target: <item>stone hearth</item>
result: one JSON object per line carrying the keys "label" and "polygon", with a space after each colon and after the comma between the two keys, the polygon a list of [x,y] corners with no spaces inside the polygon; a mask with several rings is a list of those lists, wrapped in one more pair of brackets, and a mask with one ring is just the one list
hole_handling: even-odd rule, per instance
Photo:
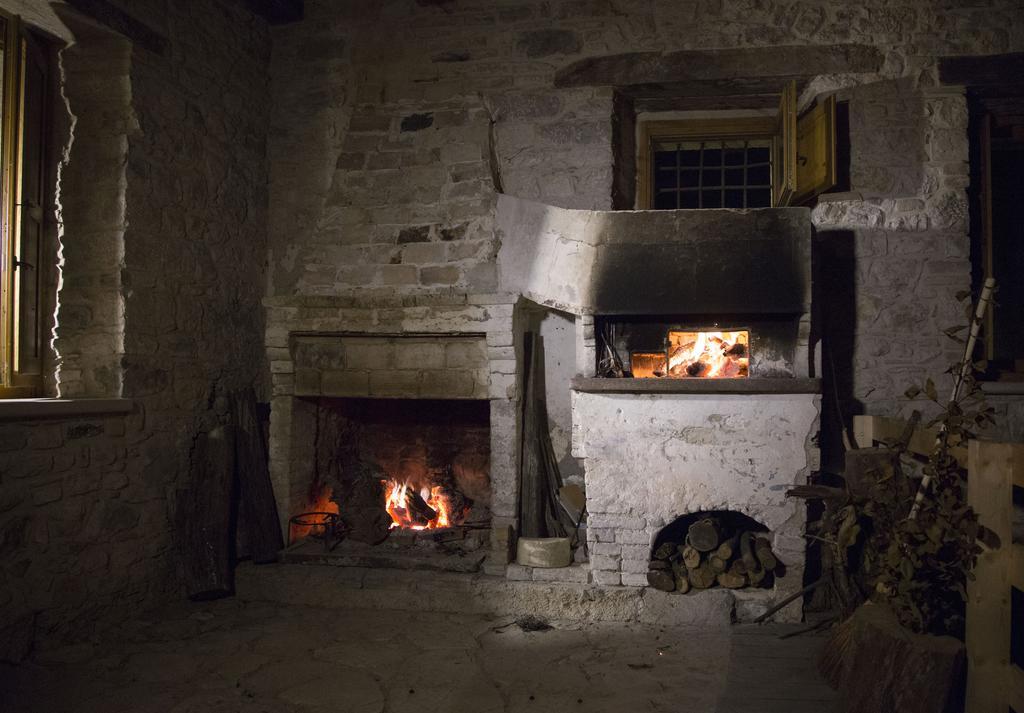
{"label": "stone hearth", "polygon": [[[393,399],[487,401],[490,493],[477,499],[490,505],[483,509],[498,531],[513,526],[516,512],[516,364],[513,340],[513,301],[506,297],[491,295],[468,298],[357,301],[345,298],[279,298],[267,302],[267,348],[272,360],[273,398],[270,444],[272,480],[285,533],[288,529],[288,517],[310,509],[308,494],[314,471],[312,438],[320,403]],[[507,558],[501,551],[497,558],[503,565]]]}

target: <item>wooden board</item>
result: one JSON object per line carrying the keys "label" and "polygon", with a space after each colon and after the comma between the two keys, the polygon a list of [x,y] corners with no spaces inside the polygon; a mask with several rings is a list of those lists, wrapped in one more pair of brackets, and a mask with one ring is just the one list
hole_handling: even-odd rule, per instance
{"label": "wooden board", "polygon": [[[863,415],[855,415],[854,420],[854,439],[860,448],[872,448],[874,443],[893,442],[901,438],[907,421],[898,418]],[[916,455],[927,457],[932,453],[938,431],[937,427],[918,427],[914,431],[908,444],[908,451]],[[967,449],[962,447],[950,448],[950,453],[961,467],[967,467]]]}
{"label": "wooden board", "polygon": [[1021,545],[1012,543],[1012,503],[1014,483],[1020,482],[1024,468],[1024,444],[995,443],[974,440],[968,444],[968,502],[978,514],[981,523],[995,532],[1003,544],[999,549],[986,552],[979,556],[973,581],[968,581],[967,624],[968,670],[967,713],[987,713],[991,711],[1006,711],[1015,697],[1018,703],[1024,698],[1020,671],[1010,664],[1011,608],[1011,586],[1024,584],[1024,550]]}
{"label": "wooden board", "polygon": [[276,504],[268,468],[268,452],[262,426],[258,418],[254,391],[250,388],[233,395],[232,399],[235,429],[235,466],[240,504],[240,524],[244,524],[246,539],[253,561],[258,564],[274,562],[277,558],[277,554],[284,546]]}
{"label": "wooden board", "polygon": [[199,433],[193,452],[189,486],[185,494],[184,507],[183,560],[186,592],[191,600],[209,600],[229,595],[233,589],[233,574],[231,558],[232,518],[232,494],[234,477],[234,435],[231,426],[218,426],[207,433]]}
{"label": "wooden board", "polygon": [[834,96],[829,96],[797,119],[797,134],[796,195],[792,201],[792,205],[799,205],[808,199],[834,187],[837,182],[837,170],[835,133],[836,119],[836,101]]}

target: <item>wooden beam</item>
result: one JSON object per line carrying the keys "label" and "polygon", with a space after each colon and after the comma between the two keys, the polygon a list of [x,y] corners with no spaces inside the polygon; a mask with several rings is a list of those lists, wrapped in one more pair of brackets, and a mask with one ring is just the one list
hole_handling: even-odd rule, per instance
{"label": "wooden beam", "polygon": [[135,45],[161,56],[168,54],[169,42],[167,38],[133,16],[124,11],[107,0],[65,0],[67,5],[80,13],[128,39]]}
{"label": "wooden beam", "polygon": [[558,87],[609,86],[623,87],[651,84],[775,79],[776,92],[785,81],[798,77],[806,79],[820,74],[877,72],[882,68],[883,56],[877,48],[864,45],[849,44],[826,46],[783,46],[734,49],[690,50],[671,52],[638,52],[587,58],[568,65],[556,73],[554,83]]}

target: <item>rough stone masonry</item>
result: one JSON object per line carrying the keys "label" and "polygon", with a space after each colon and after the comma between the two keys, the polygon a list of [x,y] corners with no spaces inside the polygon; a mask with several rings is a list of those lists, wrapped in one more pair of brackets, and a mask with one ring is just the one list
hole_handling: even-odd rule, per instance
{"label": "rough stone masonry", "polygon": [[[175,595],[172,497],[188,470],[191,438],[214,418],[210,406],[218,390],[259,383],[266,399],[291,385],[285,371],[271,383],[269,349],[288,348],[280,333],[264,330],[260,298],[267,297],[267,316],[304,308],[314,298],[412,301],[443,298],[456,305],[497,288],[496,191],[569,209],[610,209],[615,156],[612,146],[613,95],[607,88],[554,88],[558,70],[584,57],[639,52],[860,43],[878,49],[885,61],[873,75],[821,77],[809,85],[802,102],[829,90],[849,106],[850,192],[819,203],[813,213],[818,242],[836,276],[849,283],[849,390],[844,407],[891,414],[914,406],[899,396],[922,373],[941,374],[954,352],[939,333],[960,318],[953,294],[969,284],[967,106],[962,89],[937,82],[937,57],[1024,51],[1024,18],[1013,0],[870,0],[857,4],[795,0],[517,0],[433,2],[307,0],[304,21],[271,29],[236,2],[107,1],[149,30],[143,43],[87,19],[75,21],[69,4],[0,0],[0,6],[72,45],[59,54],[63,79],[54,163],[61,166],[50,281],[57,317],[51,349],[51,394],[132,398],[132,414],[0,423],[0,638],[17,658],[35,641],[84,636],[126,614]],[[1024,417],[1018,398],[1000,402],[1005,433],[1020,439]],[[503,418],[511,420],[510,375],[493,373]],[[594,345],[591,318],[580,316],[577,342]],[[548,365],[577,364],[570,339]],[[570,445],[564,437],[555,440],[565,459]]]}

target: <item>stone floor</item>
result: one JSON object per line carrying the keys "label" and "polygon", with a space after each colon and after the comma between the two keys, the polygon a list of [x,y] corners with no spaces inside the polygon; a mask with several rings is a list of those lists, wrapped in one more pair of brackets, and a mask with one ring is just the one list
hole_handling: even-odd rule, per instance
{"label": "stone floor", "polygon": [[806,635],[782,640],[777,635],[793,626],[702,628],[619,622],[551,622],[553,629],[525,632],[511,616],[326,608],[228,599],[218,602],[181,606],[124,627],[115,639],[99,644],[48,651],[26,666],[0,668],[0,710],[4,713],[60,712],[309,713],[530,713],[669,711],[676,713],[827,713],[835,708],[835,695],[816,676],[812,659],[822,639]]}

